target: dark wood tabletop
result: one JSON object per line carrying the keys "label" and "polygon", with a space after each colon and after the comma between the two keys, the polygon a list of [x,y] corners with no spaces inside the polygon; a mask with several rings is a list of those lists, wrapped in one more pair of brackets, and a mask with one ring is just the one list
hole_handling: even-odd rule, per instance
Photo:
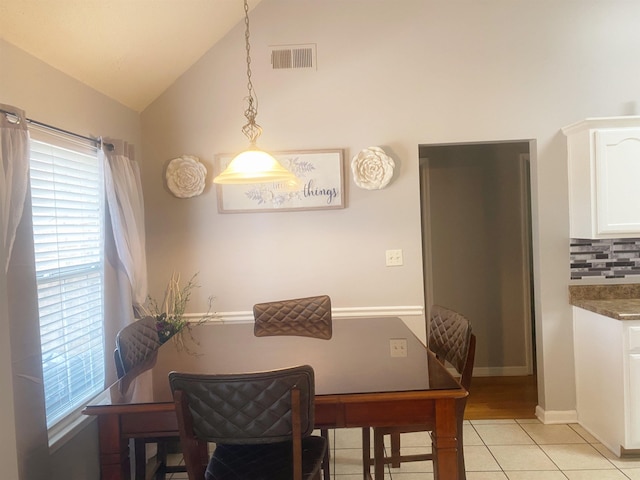
{"label": "dark wood tabletop", "polygon": [[[399,318],[346,318],[333,321],[333,337],[327,340],[293,336],[257,337],[253,336],[253,324],[214,322],[196,326],[182,335],[184,346],[172,340],[163,345],[152,357],[114,384],[85,408],[83,414],[99,416],[102,480],[118,480],[129,477],[122,464],[128,461],[126,438],[176,435],[177,426],[168,377],[170,371],[197,373],[233,373],[269,370],[303,364],[311,365],[315,371],[316,407],[315,421],[318,428],[362,427],[421,423],[422,420],[437,418],[439,480],[458,480],[455,452],[455,400],[468,394]],[[391,339],[407,339],[407,357],[391,356]]]}

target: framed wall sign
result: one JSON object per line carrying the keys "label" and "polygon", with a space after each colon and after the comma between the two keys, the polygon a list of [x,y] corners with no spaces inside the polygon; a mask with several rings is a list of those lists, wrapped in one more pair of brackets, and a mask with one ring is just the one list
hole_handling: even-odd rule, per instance
{"label": "framed wall sign", "polygon": [[[252,184],[228,185],[217,184],[218,212],[224,213],[288,211],[345,208],[343,168],[343,149],[334,150],[321,150],[278,152],[271,153],[282,165],[292,171],[300,181],[296,185],[291,185],[284,182],[276,182]],[[223,171],[232,159],[234,155],[222,154],[215,157],[215,175]]]}

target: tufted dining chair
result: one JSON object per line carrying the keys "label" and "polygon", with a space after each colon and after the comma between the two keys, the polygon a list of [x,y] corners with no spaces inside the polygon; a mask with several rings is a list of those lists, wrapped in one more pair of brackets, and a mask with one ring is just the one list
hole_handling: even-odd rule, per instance
{"label": "tufted dining chair", "polygon": [[[209,375],[169,372],[169,381],[174,398],[182,447],[189,480],[319,480],[322,461],[327,447],[325,438],[312,435],[314,427],[314,373],[312,367],[305,365],[263,372]],[[208,443],[215,443],[213,454],[209,458]]]}
{"label": "tufted dining chair", "polygon": [[[150,316],[146,316],[126,326],[117,333],[116,340],[116,347],[114,351],[114,357],[118,379],[122,377],[149,358],[161,345],[156,327],[156,319]],[[156,438],[134,438],[135,472],[135,480],[144,480],[146,476],[146,443],[153,443],[157,444],[157,456],[158,468],[155,475],[155,479],[164,479],[166,473],[185,472],[185,467],[181,465],[167,465],[167,453],[169,445],[178,443],[178,437],[161,437]]]}
{"label": "tufted dining chair", "polygon": [[114,356],[118,378],[122,377],[133,368],[141,363],[155,351],[160,345],[155,320],[152,316],[148,316],[135,321],[119,331],[116,337],[116,347],[114,351]]}
{"label": "tufted dining chair", "polygon": [[[471,384],[475,353],[475,336],[472,332],[470,322],[462,315],[456,312],[434,304],[431,309],[431,316],[429,327],[428,347],[436,356],[440,362],[452,365],[460,376],[460,383],[468,392]],[[429,460],[438,462],[432,451],[413,455],[400,455],[401,434],[422,431],[429,432],[434,430],[434,424],[421,424],[411,426],[373,427],[374,437],[374,458],[370,459],[370,428],[363,428],[363,464],[365,478],[370,478],[370,466],[374,464],[374,479],[379,480],[384,479],[384,466],[390,464],[394,467],[400,467],[401,462],[408,462]],[[463,445],[463,420],[467,397],[456,400],[455,404],[457,423],[457,448],[458,466],[461,480],[466,480]],[[390,456],[384,456],[384,435],[390,435]]]}
{"label": "tufted dining chair", "polygon": [[329,340],[332,336],[332,325],[331,302],[330,297],[326,295],[309,297],[261,303],[254,305],[253,310],[255,322],[254,327],[254,334],[259,337],[269,336],[296,335]]}
{"label": "tufted dining chair", "polygon": [[[254,335],[258,337],[291,335],[308,337],[329,340],[332,336],[332,322],[331,301],[328,295],[308,297],[260,303],[254,305],[253,309],[254,317]],[[325,460],[323,464],[324,480],[330,480],[330,452],[328,447]],[[321,429],[321,435],[329,442],[328,429]]]}

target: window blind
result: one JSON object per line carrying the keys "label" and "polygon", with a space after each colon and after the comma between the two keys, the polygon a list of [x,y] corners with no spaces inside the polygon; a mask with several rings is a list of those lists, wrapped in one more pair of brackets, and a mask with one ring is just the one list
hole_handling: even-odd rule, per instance
{"label": "window blind", "polygon": [[51,427],[104,389],[105,367],[103,332],[103,233],[104,225],[103,176],[95,147],[75,143],[59,137],[46,142],[31,139],[30,170],[34,244],[47,426]]}

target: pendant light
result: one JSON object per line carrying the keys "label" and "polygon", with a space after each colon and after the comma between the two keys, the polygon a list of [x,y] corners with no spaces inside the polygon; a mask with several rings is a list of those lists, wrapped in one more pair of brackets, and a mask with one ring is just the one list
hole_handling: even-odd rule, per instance
{"label": "pendant light", "polygon": [[285,181],[289,183],[297,182],[296,176],[277,161],[274,157],[258,148],[255,144],[263,129],[254,121],[257,115],[257,102],[251,79],[250,55],[248,1],[244,0],[246,57],[247,71],[248,105],[244,113],[248,123],[242,127],[243,134],[247,137],[250,143],[249,148],[232,159],[226,169],[212,180],[218,184],[241,184]]}

